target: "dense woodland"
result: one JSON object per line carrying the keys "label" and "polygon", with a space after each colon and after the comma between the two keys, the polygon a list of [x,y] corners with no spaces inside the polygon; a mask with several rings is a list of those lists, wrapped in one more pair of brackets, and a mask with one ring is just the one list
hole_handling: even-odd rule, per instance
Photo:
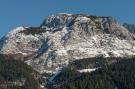
{"label": "dense woodland", "polygon": [[6,59],[2,56],[0,56],[0,89],[39,89],[38,78],[37,78],[38,73],[33,70],[32,68],[25,64],[20,61],[16,61],[11,59],[10,60]]}
{"label": "dense woodland", "polygon": [[[88,59],[78,60],[77,60],[71,63],[70,64],[68,67],[64,68],[60,75],[59,74],[51,84],[51,87],[48,88],[53,89],[135,89],[135,58],[105,58],[107,59],[101,58],[86,58]],[[40,81],[38,77],[39,77],[37,72],[35,72],[32,68],[25,64],[19,61],[17,61],[10,59],[11,60],[6,59],[2,56],[0,56],[0,89],[40,89],[39,86],[39,81]],[[95,67],[100,67],[99,69],[94,72],[90,73],[80,73],[76,70],[81,69],[89,68],[93,68]],[[111,59],[111,63],[110,61]]]}
{"label": "dense woodland", "polygon": [[53,89],[135,89],[135,59],[133,58],[123,59],[122,61],[119,57],[120,62],[119,60],[117,63],[109,64],[111,65],[106,65],[101,68],[100,67],[97,71],[90,73],[79,73],[75,70],[70,68],[65,68],[61,75],[55,81],[54,86],[53,84]]}

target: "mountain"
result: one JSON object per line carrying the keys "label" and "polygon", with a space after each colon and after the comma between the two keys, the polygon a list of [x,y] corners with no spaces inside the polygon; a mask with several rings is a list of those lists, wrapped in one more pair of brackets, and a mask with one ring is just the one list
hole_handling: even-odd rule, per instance
{"label": "mountain", "polygon": [[135,25],[133,24],[124,23],[123,26],[129,30],[129,32],[131,32],[135,37]]}
{"label": "mountain", "polygon": [[18,27],[14,29],[10,32],[5,35],[0,41],[0,54],[5,55],[10,58],[14,58],[14,59],[23,61],[34,68],[36,70],[41,73],[52,73],[57,69],[66,66],[71,62],[82,59],[86,58],[101,57],[125,57],[134,56],[135,54],[135,46],[134,35],[128,30],[114,19],[111,17],[96,16],[79,14],[74,14],[61,13],[54,15],[50,16],[44,20],[42,24],[38,27],[23,27],[25,26]]}

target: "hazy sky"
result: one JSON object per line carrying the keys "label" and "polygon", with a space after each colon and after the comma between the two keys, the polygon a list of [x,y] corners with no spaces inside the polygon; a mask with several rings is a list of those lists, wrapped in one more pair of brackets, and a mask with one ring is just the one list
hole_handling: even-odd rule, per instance
{"label": "hazy sky", "polygon": [[122,23],[126,22],[131,23],[135,23],[135,0],[0,0],[0,37],[1,37],[9,31],[14,28],[21,25],[26,26],[39,26],[46,17],[53,14],[65,12],[68,13],[80,13],[96,15],[109,16],[111,16],[118,20],[118,21]]}

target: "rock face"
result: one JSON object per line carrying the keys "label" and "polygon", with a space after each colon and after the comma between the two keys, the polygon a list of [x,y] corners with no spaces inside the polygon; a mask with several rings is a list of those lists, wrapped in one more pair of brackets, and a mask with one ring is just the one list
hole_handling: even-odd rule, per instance
{"label": "rock face", "polygon": [[132,35],[133,34],[135,38],[135,25],[134,24],[130,24],[124,23],[123,26],[129,30],[129,33],[130,31]]}
{"label": "rock face", "polygon": [[44,20],[40,27],[18,27],[13,30],[3,37],[0,41],[0,54],[11,55],[18,55],[21,60],[22,60],[33,67],[33,68],[42,73],[43,72],[52,72],[56,68],[68,65],[69,62],[74,60],[92,57],[96,57],[100,56],[107,57],[123,57],[128,56],[135,55],[135,44],[134,37],[130,32],[111,17],[106,17],[92,16],[76,14],[70,14],[60,13],[62,14],[53,15]]}

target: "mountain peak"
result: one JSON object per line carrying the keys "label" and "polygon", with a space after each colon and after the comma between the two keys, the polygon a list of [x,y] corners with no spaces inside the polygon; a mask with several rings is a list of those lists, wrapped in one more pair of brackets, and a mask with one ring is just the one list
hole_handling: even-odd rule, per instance
{"label": "mountain peak", "polygon": [[[103,19],[109,21],[115,21],[112,17],[108,17],[98,16],[92,16],[81,14],[72,14],[64,13],[60,13],[55,15],[50,16],[46,19],[45,20],[42,24],[41,26],[45,27],[44,26],[52,27],[56,28],[56,27],[61,25],[66,26],[70,26],[76,21],[81,20],[81,18],[84,18],[88,20],[88,19],[92,21],[97,21],[98,23],[98,20],[102,20]],[[90,22],[89,20],[88,22]]]}
{"label": "mountain peak", "polygon": [[132,34],[115,20],[111,17],[96,16],[92,16],[80,14],[69,14],[61,13],[54,15],[50,16],[46,19],[44,21],[39,27],[19,27],[8,33],[4,38],[0,40],[0,54],[10,55],[14,57],[17,57],[17,59],[21,59],[26,63],[30,65],[35,69],[40,72],[52,72],[56,69],[55,68],[64,66],[68,65],[68,63],[73,61],[76,60],[86,58],[103,56],[104,57],[123,57],[133,55],[135,55],[135,45],[134,40]]}

